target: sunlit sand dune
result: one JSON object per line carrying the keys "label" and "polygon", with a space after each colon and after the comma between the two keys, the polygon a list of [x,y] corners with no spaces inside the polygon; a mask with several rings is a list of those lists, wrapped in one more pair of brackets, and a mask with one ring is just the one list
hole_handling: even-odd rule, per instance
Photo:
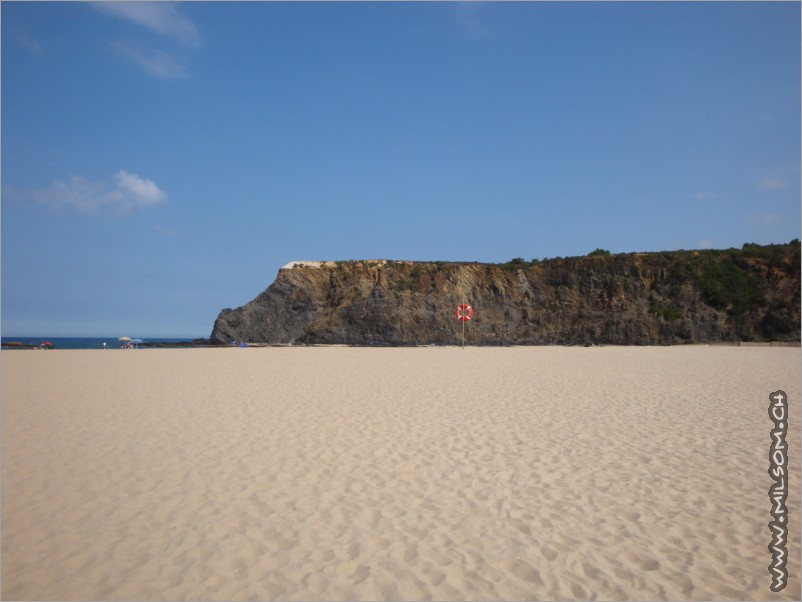
{"label": "sunlit sand dune", "polygon": [[786,504],[792,512],[788,587],[779,593],[770,592],[770,503],[768,394],[780,388],[790,394],[790,469],[799,475],[800,349],[696,346],[661,348],[296,348],[2,352],[2,597],[14,600],[423,600],[529,599],[670,600],[800,600],[799,481],[795,475]]}

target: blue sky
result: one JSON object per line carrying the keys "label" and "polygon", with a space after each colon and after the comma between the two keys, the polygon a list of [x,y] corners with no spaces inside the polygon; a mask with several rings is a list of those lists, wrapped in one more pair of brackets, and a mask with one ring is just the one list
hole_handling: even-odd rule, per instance
{"label": "blue sky", "polygon": [[585,254],[600,246],[614,252],[739,247],[745,242],[778,243],[800,237],[800,3],[684,3],[90,3],[2,2],[2,335],[206,337],[220,309],[246,304],[273,281],[280,266],[292,260],[379,258],[492,262]]}

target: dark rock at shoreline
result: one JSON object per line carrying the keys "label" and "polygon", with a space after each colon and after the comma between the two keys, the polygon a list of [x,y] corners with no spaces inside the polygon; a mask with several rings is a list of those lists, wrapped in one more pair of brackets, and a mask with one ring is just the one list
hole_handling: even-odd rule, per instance
{"label": "dark rock at shoreline", "polygon": [[139,345],[142,347],[158,348],[195,347],[207,347],[212,345],[209,339],[199,338],[190,341],[168,342],[145,342]]}
{"label": "dark rock at shoreline", "polygon": [[269,344],[347,344],[372,346],[461,344],[463,330],[455,315],[456,306],[466,300],[476,311],[466,330],[467,345],[592,345],[597,344],[656,345],[750,341],[800,341],[800,245],[796,241],[783,245],[746,245],[740,249],[597,255],[526,262],[519,260],[500,265],[469,263],[388,261],[294,262],[281,269],[273,285],[241,308],[221,310],[208,342],[219,345],[235,340]]}
{"label": "dark rock at shoreline", "polygon": [[33,349],[38,347],[37,345],[28,343],[24,343],[17,341],[10,341],[2,343],[2,349]]}

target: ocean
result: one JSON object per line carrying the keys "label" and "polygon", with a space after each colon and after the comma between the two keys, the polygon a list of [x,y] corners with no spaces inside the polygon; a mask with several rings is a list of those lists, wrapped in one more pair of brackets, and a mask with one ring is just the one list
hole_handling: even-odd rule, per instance
{"label": "ocean", "polygon": [[[38,346],[45,342],[51,342],[55,349],[95,349],[102,350],[104,341],[107,349],[119,349],[122,344],[116,336],[112,337],[10,337],[2,336],[2,347],[11,349],[15,346],[6,347],[10,343],[20,343],[27,346],[20,349],[29,349],[31,345]],[[158,343],[168,345],[174,343],[178,347],[191,341],[193,339],[165,338],[143,338],[143,343]]]}

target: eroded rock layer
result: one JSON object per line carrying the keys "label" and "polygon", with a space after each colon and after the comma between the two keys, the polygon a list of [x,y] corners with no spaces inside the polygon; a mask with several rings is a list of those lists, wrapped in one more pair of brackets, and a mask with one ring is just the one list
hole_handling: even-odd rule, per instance
{"label": "eroded rock layer", "polygon": [[457,304],[469,302],[475,311],[466,329],[466,344],[501,345],[580,344],[618,344],[651,345],[734,341],[800,341],[800,247],[797,241],[784,245],[745,245],[743,249],[641,253],[562,258],[531,262],[516,261],[501,265],[466,263],[369,260],[333,262],[293,262],[280,270],[274,284],[241,308],[221,310],[210,337],[213,343],[226,344],[233,340],[278,344],[417,345],[462,343],[462,327],[455,314]]}

